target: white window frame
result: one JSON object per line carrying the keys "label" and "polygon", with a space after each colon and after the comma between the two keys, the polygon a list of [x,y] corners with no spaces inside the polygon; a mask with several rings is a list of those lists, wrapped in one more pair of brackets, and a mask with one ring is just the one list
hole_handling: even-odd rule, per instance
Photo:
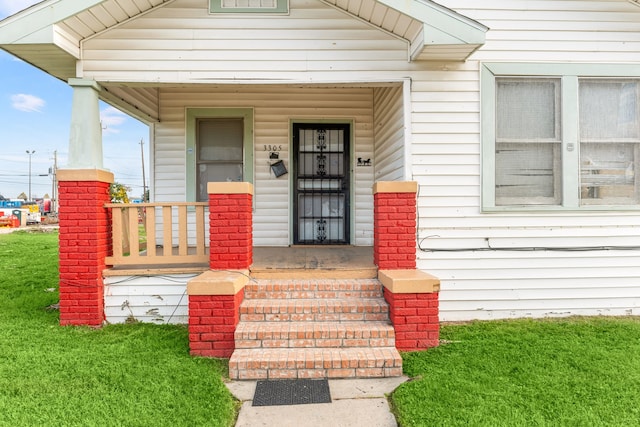
{"label": "white window frame", "polygon": [[[592,211],[627,211],[640,209],[640,205],[580,205],[580,170],[578,88],[579,79],[588,77],[607,78],[640,78],[640,65],[626,64],[568,64],[546,63],[483,63],[481,67],[481,139],[482,149],[481,204],[483,212],[534,211],[558,211],[569,210]],[[495,199],[496,85],[496,77],[520,77],[524,78],[554,77],[561,78],[561,202],[556,205],[518,205],[496,206]]]}

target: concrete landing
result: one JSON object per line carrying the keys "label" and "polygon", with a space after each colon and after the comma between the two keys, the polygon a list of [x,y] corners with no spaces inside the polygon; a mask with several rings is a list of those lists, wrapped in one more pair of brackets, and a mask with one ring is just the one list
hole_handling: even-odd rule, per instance
{"label": "concrete landing", "polygon": [[329,380],[332,403],[304,405],[253,407],[252,401],[257,381],[237,381],[226,383],[227,387],[236,398],[243,402],[237,422],[235,427],[254,427],[258,426],[269,427],[301,427],[305,426],[324,427],[393,427],[397,426],[395,418],[391,412],[386,396],[392,392],[400,385],[409,379],[404,377],[373,379],[351,379]]}

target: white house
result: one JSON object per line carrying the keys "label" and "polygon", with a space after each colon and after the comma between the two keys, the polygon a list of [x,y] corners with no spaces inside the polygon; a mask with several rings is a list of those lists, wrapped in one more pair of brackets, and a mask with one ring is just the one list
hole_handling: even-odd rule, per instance
{"label": "white house", "polygon": [[[208,181],[245,181],[253,184],[253,244],[256,248],[328,244],[367,247],[374,243],[373,187],[376,182],[409,181],[418,183],[417,268],[440,278],[440,321],[576,315],[640,315],[640,8],[634,0],[483,0],[336,0],[46,0],[0,22],[0,47],[74,87],[69,170],[102,170],[99,118],[93,103],[99,98],[150,125],[151,156],[151,202],[168,204],[205,202]],[[193,272],[182,269],[157,276],[116,273],[106,278],[107,319],[123,322],[131,309],[137,319],[187,321],[183,285]],[[189,224],[201,223],[207,208],[184,207],[184,213],[163,214],[164,224],[182,215]],[[181,235],[176,221],[171,239],[195,246],[199,236],[209,236],[207,227]],[[167,235],[158,212],[151,241]],[[168,302],[167,306],[149,310],[151,295]],[[126,289],[114,287],[126,280]]]}

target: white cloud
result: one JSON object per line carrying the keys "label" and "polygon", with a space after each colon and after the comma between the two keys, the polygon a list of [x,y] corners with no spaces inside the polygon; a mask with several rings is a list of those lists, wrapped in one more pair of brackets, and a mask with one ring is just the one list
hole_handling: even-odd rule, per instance
{"label": "white cloud", "polygon": [[113,107],[107,107],[100,112],[100,117],[103,130],[104,133],[110,133],[112,134],[121,132],[116,128],[122,124],[126,121],[128,116],[123,113],[117,109]]}
{"label": "white cloud", "polygon": [[34,4],[39,2],[41,0],[0,0],[0,17],[8,16],[20,11]]}
{"label": "white cloud", "polygon": [[23,94],[16,94],[11,96],[12,106],[16,109],[20,111],[29,112],[41,112],[42,106],[43,108],[46,102],[42,99],[33,95]]}

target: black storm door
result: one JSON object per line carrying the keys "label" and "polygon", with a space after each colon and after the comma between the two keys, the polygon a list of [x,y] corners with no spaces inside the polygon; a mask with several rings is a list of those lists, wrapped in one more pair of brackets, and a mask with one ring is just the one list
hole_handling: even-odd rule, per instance
{"label": "black storm door", "polygon": [[314,124],[298,123],[293,126],[294,170],[294,244],[325,245],[350,243],[350,203],[349,154],[350,126],[346,124]]}

